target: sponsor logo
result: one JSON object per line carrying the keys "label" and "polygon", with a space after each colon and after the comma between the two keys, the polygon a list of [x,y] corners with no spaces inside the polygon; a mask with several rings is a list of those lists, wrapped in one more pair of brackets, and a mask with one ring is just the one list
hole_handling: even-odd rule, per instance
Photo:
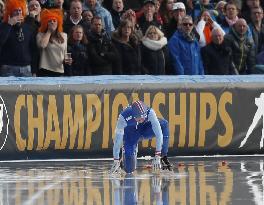
{"label": "sponsor logo", "polygon": [[9,120],[7,111],[6,106],[2,97],[1,95],[0,98],[0,150],[2,150],[6,143],[8,135],[8,132]]}
{"label": "sponsor logo", "polygon": [[[247,131],[246,136],[242,141],[239,148],[243,147],[246,143],[251,134],[256,127],[258,123],[261,119],[262,118],[264,118],[264,93],[261,93],[260,97],[259,98],[255,98],[255,103],[257,107],[258,107],[251,124]],[[264,124],[263,122],[262,135],[260,142],[260,149],[264,148],[263,147],[264,141]]]}

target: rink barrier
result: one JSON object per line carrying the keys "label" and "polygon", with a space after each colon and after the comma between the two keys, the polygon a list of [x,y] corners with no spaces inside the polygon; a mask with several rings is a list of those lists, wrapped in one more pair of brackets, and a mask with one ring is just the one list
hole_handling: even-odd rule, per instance
{"label": "rink barrier", "polygon": [[[61,78],[1,78],[0,87],[0,160],[19,159],[75,158],[112,157],[113,138],[116,121],[121,110],[134,100],[140,99],[155,110],[158,117],[163,117],[169,121],[170,131],[169,155],[196,155],[263,154],[263,146],[264,130],[263,126],[264,104],[264,78],[260,75],[253,75],[249,76],[100,76]],[[155,140],[146,140],[139,144],[139,155],[152,155],[155,150]]]}

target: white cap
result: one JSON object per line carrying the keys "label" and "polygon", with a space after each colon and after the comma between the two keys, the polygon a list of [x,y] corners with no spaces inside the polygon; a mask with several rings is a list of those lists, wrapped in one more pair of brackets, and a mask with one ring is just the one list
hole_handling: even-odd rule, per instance
{"label": "white cap", "polygon": [[186,10],[184,3],[180,2],[176,2],[178,3],[174,3],[173,6],[173,10],[181,9]]}

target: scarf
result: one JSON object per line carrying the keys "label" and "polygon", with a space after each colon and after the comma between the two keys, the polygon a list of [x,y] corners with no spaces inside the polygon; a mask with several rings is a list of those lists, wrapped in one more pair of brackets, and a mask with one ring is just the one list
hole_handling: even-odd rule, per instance
{"label": "scarf", "polygon": [[157,40],[152,40],[147,37],[143,37],[142,40],[143,45],[150,49],[151,50],[152,50],[156,51],[162,49],[166,44],[167,46],[167,38],[165,37],[160,38],[162,39],[155,41]]}
{"label": "scarf", "polygon": [[228,19],[226,16],[225,18],[229,26],[233,26],[236,22],[238,19],[237,15],[234,20]]}

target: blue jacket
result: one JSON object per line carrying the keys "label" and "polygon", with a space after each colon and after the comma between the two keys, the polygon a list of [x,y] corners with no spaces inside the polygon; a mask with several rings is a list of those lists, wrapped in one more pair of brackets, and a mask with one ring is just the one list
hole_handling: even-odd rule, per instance
{"label": "blue jacket", "polygon": [[[93,10],[92,12],[93,14],[102,18],[102,20],[104,27],[105,31],[109,34],[113,31],[115,30],[112,20],[112,17],[109,11],[103,7],[97,2],[95,8],[94,12]],[[89,5],[85,4],[83,6],[83,10],[87,10],[91,11],[91,9],[87,6]]]}
{"label": "blue jacket", "polygon": [[[126,127],[137,127],[138,123],[136,121],[133,117],[132,107],[130,106],[129,106],[123,110],[120,114],[116,125],[115,132],[114,142],[113,153],[114,159],[118,159],[119,157],[120,148],[122,147],[124,133]],[[150,125],[146,122],[151,122],[151,126],[156,137],[156,151],[161,151],[163,142],[163,136],[159,121],[154,110],[151,108],[147,108],[147,116],[143,124],[147,126]]]}
{"label": "blue jacket", "polygon": [[201,56],[200,49],[198,42],[196,39],[193,41],[189,41],[183,36],[182,32],[178,31],[176,31],[172,37],[170,39],[168,45],[171,58],[171,61],[174,72],[178,75],[203,75],[204,73],[204,69]]}

